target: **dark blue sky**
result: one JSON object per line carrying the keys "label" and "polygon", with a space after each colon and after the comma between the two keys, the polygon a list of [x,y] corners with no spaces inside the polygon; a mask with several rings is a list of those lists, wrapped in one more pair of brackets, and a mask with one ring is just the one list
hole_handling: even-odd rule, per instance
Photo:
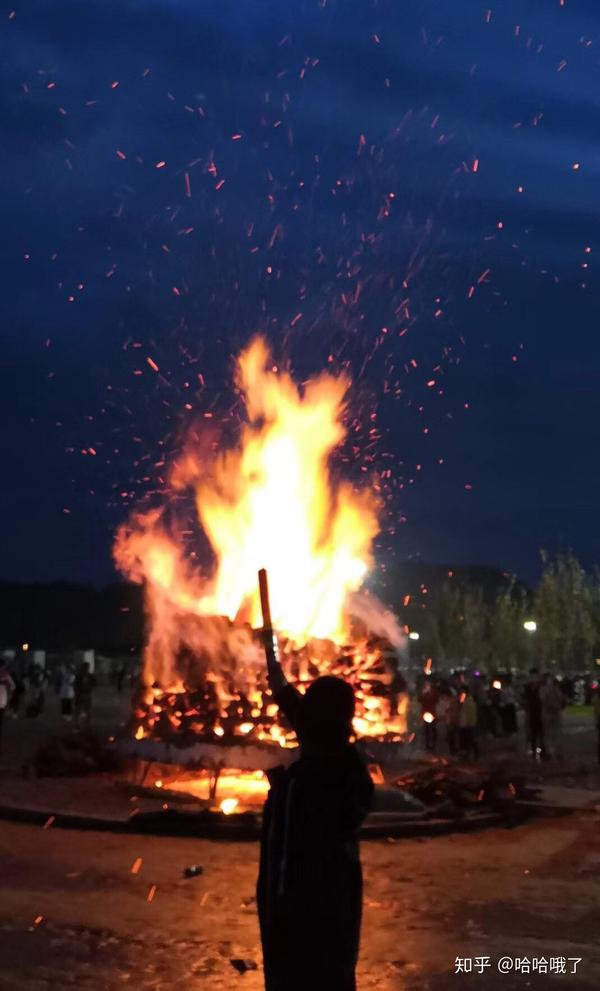
{"label": "dark blue sky", "polygon": [[301,378],[326,366],[351,368],[354,380],[345,468],[359,478],[361,465],[382,478],[387,499],[379,557],[487,563],[534,576],[540,548],[573,547],[588,565],[600,559],[597,524],[600,356],[598,275],[600,183],[600,8],[590,0],[414,0],[297,0],[293,3],[178,0],[16,0],[2,6],[0,116],[3,303],[1,371],[3,578],[109,580],[111,533],[140,500],[153,500],[164,476],[163,460],[179,443],[186,423],[212,411],[211,423],[231,432],[240,412],[230,385],[232,357],[257,329],[267,333],[279,360],[290,360]]}

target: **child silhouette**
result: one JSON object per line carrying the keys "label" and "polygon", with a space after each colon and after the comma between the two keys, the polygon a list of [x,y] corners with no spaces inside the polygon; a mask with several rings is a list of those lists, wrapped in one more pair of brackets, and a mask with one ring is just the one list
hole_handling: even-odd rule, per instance
{"label": "child silhouette", "polygon": [[355,969],[358,956],[362,901],[362,879],[357,832],[370,807],[373,785],[367,770],[355,747],[350,743],[355,696],[349,683],[329,675],[314,680],[303,697],[285,678],[277,660],[272,631],[264,629],[270,686],[276,703],[298,736],[301,757],[287,768],[280,766],[268,772],[271,787],[264,809],[257,897],[263,952],[266,991],[316,991],[319,987],[331,991],[355,991]]}

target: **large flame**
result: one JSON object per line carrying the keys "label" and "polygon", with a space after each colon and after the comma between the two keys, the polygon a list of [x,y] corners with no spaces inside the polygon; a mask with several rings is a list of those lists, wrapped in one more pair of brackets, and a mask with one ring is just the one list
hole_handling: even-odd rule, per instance
{"label": "large flame", "polygon": [[147,682],[157,681],[173,689],[176,669],[175,658],[183,645],[200,654],[206,653],[207,624],[198,630],[197,616],[243,620],[257,628],[261,623],[256,571],[263,566],[269,572],[274,626],[298,646],[315,637],[343,644],[348,638],[347,596],[359,588],[371,563],[371,546],[378,529],[376,500],[371,491],[357,491],[345,481],[335,485],[330,472],[330,455],[346,436],[342,420],[349,379],[324,373],[299,389],[289,374],[274,369],[266,342],[259,336],[238,358],[236,380],[248,414],[237,444],[215,457],[204,454],[197,443],[190,442],[171,472],[172,493],[193,490],[198,521],[210,543],[216,562],[213,575],[204,578],[184,557],[181,544],[165,524],[163,509],[140,515],[119,531],[115,545],[116,563],[133,580],[146,582],[150,629],[146,661]]}
{"label": "large flame", "polygon": [[349,384],[345,378],[324,375],[308,383],[302,395],[289,375],[269,370],[270,356],[264,341],[258,337],[239,358],[237,379],[244,398],[249,420],[242,433],[239,447],[219,458],[209,476],[192,449],[176,468],[173,480],[178,487],[195,484],[198,517],[217,556],[217,572],[208,611],[234,619],[244,607],[253,626],[261,625],[256,568],[266,566],[271,580],[273,618],[277,629],[301,643],[311,637],[326,638],[339,642],[344,638],[344,604],[348,592],[360,587],[370,562],[371,542],[378,529],[374,502],[369,492],[359,496],[345,483],[334,489],[328,472],[328,458],[345,434],[341,421],[342,403]]}

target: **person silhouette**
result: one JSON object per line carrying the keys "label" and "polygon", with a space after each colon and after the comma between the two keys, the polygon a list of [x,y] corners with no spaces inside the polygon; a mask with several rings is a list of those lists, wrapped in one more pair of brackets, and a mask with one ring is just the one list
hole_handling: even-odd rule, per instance
{"label": "person silhouette", "polygon": [[280,766],[269,771],[270,791],[264,808],[257,899],[263,954],[266,991],[308,991],[311,987],[337,991],[355,991],[362,907],[362,879],[357,832],[370,807],[374,787],[365,765],[351,741],[355,696],[349,683],[331,676],[318,677],[303,695],[286,680],[276,658],[271,630],[264,630],[271,692],[281,712],[296,732],[300,747],[300,758],[286,768]]}

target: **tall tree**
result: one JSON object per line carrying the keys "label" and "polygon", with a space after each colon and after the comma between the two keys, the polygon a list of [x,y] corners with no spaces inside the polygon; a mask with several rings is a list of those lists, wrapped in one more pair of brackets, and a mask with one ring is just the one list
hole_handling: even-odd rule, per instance
{"label": "tall tree", "polygon": [[513,578],[509,584],[498,591],[491,610],[489,626],[489,646],[490,666],[497,669],[522,670],[527,666],[529,645],[527,639],[528,635],[523,627],[527,614],[527,596],[525,591]]}
{"label": "tall tree", "polygon": [[538,657],[544,666],[552,670],[563,670],[588,665],[597,638],[594,604],[595,595],[593,582],[574,555],[570,552],[557,555],[554,560],[543,553],[543,573],[534,597],[534,612],[537,625],[536,640]]}

